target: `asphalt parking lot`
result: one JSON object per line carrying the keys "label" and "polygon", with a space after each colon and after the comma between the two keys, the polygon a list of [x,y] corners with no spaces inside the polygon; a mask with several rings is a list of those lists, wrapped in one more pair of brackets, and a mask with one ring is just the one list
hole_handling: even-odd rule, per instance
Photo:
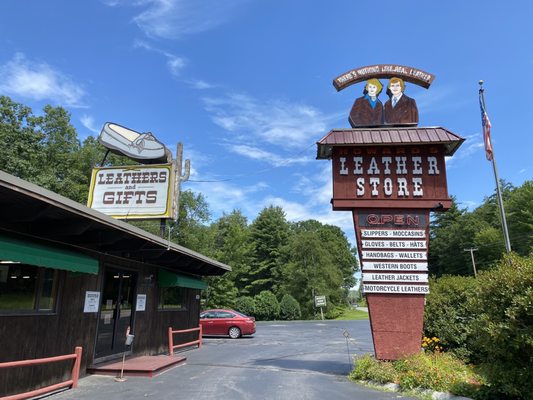
{"label": "asphalt parking lot", "polygon": [[309,321],[287,322],[258,322],[255,336],[233,340],[228,338],[205,338],[203,348],[180,353],[188,358],[185,363],[151,379],[143,377],[128,377],[127,382],[117,382],[111,377],[94,375],[81,379],[78,388],[49,396],[50,400],[77,399],[104,399],[108,400],[137,399],[234,399],[238,400],[277,399],[337,399],[391,399],[406,398],[398,394],[372,390],[350,382],[346,377],[352,367],[352,356],[372,352],[372,343],[369,321],[357,321]]}

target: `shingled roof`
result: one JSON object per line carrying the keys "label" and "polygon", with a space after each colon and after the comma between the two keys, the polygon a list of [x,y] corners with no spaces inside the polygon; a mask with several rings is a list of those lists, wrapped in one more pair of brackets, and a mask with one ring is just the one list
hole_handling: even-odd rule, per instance
{"label": "shingled roof", "polygon": [[440,144],[444,145],[446,151],[445,155],[452,156],[457,149],[465,139],[442,127],[379,127],[377,128],[333,129],[317,143],[317,159],[330,159],[332,155],[332,148],[335,146],[348,146],[352,145],[367,146],[404,145],[427,144]]}

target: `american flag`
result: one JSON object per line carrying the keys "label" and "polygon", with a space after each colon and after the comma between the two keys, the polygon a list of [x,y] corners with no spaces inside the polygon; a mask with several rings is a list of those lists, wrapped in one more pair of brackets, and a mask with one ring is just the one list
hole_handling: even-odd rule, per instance
{"label": "american flag", "polygon": [[491,123],[487,113],[484,106],[484,101],[482,97],[483,95],[480,89],[480,103],[481,113],[483,132],[484,142],[487,160],[492,161],[493,159],[493,150],[490,133],[491,127]]}

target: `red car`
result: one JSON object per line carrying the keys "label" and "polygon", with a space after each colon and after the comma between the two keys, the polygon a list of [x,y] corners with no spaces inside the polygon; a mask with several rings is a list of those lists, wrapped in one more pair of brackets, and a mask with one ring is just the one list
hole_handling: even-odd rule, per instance
{"label": "red car", "polygon": [[220,309],[214,309],[212,310],[207,310],[200,313],[200,323],[203,335],[228,335],[234,339],[241,337],[243,335],[253,335],[256,331],[255,318],[247,316],[234,310]]}

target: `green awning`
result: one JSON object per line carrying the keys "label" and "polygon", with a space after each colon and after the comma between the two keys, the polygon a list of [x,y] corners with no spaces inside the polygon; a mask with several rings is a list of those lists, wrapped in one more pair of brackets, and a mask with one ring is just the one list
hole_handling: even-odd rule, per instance
{"label": "green awning", "polygon": [[181,287],[197,289],[206,289],[208,284],[199,279],[186,276],[179,274],[174,273],[163,269],[160,269],[158,273],[158,282],[161,287]]}
{"label": "green awning", "polygon": [[97,274],[99,266],[98,261],[85,255],[68,250],[18,238],[0,235],[0,260],[13,261],[31,265],[77,272],[93,274]]}

